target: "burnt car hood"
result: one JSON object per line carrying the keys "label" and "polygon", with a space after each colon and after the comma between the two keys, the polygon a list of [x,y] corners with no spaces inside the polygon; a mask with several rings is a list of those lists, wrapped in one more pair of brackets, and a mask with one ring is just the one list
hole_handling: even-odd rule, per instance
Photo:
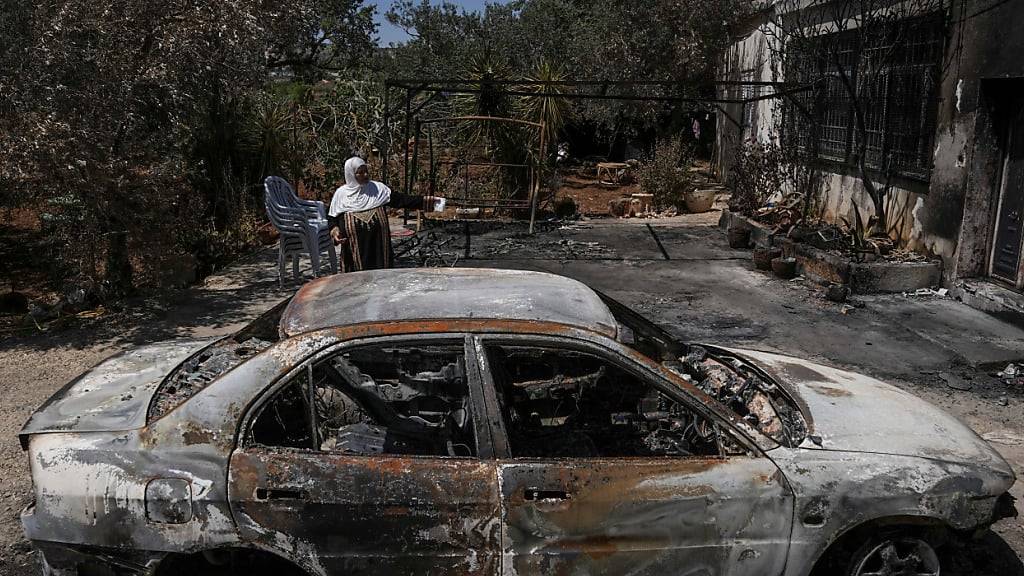
{"label": "burnt car hood", "polygon": [[812,436],[820,438],[820,446],[808,438],[800,447],[921,457],[949,462],[972,464],[1012,473],[1008,464],[989,444],[962,422],[939,408],[910,393],[867,376],[837,369],[791,357],[747,350],[734,350],[792,389],[807,407],[813,422]]}
{"label": "burnt car hood", "polygon": [[118,431],[136,429],[145,425],[147,408],[155,390],[167,374],[190,356],[210,344],[212,339],[198,340],[178,340],[139,347],[110,357],[76,378],[55,394],[32,415],[19,434],[23,440],[29,434],[66,431],[83,432]]}

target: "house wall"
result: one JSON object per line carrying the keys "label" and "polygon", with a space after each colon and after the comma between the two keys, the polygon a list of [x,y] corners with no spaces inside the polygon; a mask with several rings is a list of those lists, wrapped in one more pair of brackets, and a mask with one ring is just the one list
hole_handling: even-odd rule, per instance
{"label": "house wall", "polygon": [[[715,166],[723,180],[727,177],[744,140],[755,139],[760,142],[767,142],[777,135],[776,121],[779,103],[774,100],[763,100],[747,104],[725,104],[720,106],[716,118],[717,125]],[[741,29],[734,31],[735,41],[721,58],[719,65],[721,79],[730,81],[757,82],[782,81],[773,63],[771,46],[777,37],[765,32],[772,30],[773,24],[769,23],[770,7],[749,20]],[[765,87],[720,86],[718,90],[718,97],[725,99],[749,98],[770,92],[773,88]]]}
{"label": "house wall", "polygon": [[[951,0],[948,26],[931,178],[928,183],[903,182],[891,192],[887,203],[891,233],[905,243],[908,247],[944,259],[944,282],[949,283],[958,278],[986,275],[1000,182],[1008,95],[1024,95],[1024,35],[1019,32],[1019,23],[1024,21],[1024,2],[1000,2],[996,0]],[[824,179],[819,204],[821,217],[834,222],[843,217],[852,222],[855,203],[865,221],[873,212],[873,204],[863,189],[860,179],[849,170],[834,166]],[[765,35],[756,29],[733,45],[729,57],[749,68],[757,64],[752,46],[764,41]],[[770,114],[757,119],[764,124],[749,132],[770,135],[777,128]],[[770,73],[770,66],[761,66]]]}
{"label": "house wall", "polygon": [[[957,248],[949,263],[951,277],[961,278],[987,275],[993,224],[999,195],[1005,131],[1008,127],[1009,101],[1024,94],[1024,34],[1020,34],[1020,22],[1024,21],[1024,2],[958,1],[951,16],[964,24],[954,27],[948,42],[947,57],[949,65],[943,84],[944,99],[939,112],[934,171],[929,192],[929,210],[922,216],[922,227],[934,236],[955,240]],[[983,9],[997,5],[993,10],[978,14]]]}

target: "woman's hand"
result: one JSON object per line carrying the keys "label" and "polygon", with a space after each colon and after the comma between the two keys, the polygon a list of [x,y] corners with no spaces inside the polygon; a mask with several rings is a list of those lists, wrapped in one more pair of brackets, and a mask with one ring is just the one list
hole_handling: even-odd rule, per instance
{"label": "woman's hand", "polygon": [[435,212],[443,212],[445,208],[446,203],[446,199],[442,197],[431,196],[427,196],[426,199],[427,201],[428,211]]}
{"label": "woman's hand", "polygon": [[344,240],[344,238],[339,227],[335,227],[330,230],[331,237],[334,241],[335,245],[340,245]]}

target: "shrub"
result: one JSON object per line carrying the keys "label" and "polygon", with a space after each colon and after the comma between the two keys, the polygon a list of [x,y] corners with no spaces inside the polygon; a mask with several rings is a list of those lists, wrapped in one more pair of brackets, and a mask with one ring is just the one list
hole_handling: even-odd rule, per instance
{"label": "shrub", "polygon": [[658,140],[651,157],[642,162],[637,175],[641,188],[645,193],[652,194],[655,207],[661,209],[679,205],[683,200],[683,195],[693,186],[688,169],[693,159],[693,151],[691,147],[684,145],[680,136]]}
{"label": "shrub", "polygon": [[776,195],[780,193],[789,176],[788,168],[792,162],[781,146],[773,142],[762,143],[752,140],[744,142],[727,179],[727,184],[732,194],[729,204],[730,210],[749,216],[753,215],[758,209],[765,205]]}

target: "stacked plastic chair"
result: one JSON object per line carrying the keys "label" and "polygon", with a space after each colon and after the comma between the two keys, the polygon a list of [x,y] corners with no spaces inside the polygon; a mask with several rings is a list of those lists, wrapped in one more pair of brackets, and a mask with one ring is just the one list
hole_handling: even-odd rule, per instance
{"label": "stacked plastic chair", "polygon": [[279,281],[283,287],[286,261],[291,260],[294,280],[300,282],[299,259],[302,254],[309,254],[314,277],[319,277],[321,269],[321,254],[327,252],[331,273],[338,273],[338,258],[333,240],[330,235],[324,203],[299,198],[287,181],[279,177],[272,176],[265,179],[265,203],[268,217],[280,234],[278,266],[279,264]]}

